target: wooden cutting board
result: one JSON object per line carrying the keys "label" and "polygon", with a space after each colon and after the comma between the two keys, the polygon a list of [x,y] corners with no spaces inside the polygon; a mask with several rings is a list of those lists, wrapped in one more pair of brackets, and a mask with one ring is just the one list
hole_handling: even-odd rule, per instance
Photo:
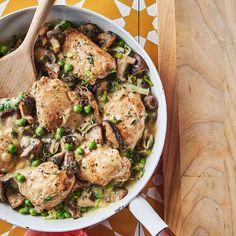
{"label": "wooden cutting board", "polygon": [[164,189],[165,219],[177,235],[197,235],[201,236],[208,235],[216,236],[221,235],[236,235],[236,25],[236,0],[160,0],[159,15],[160,46],[159,53],[160,61],[159,68],[162,79],[165,85],[168,103],[169,120],[168,132],[164,154],[164,165],[165,185]]}

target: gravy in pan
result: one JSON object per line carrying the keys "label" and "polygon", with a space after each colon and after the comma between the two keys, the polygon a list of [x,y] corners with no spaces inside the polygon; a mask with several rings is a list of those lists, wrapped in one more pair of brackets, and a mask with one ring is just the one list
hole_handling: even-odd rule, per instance
{"label": "gravy in pan", "polygon": [[21,159],[17,153],[13,156],[8,151],[8,147],[10,143],[12,143],[19,147],[19,136],[21,136],[21,128],[17,127],[16,123],[17,117],[17,115],[13,115],[12,117],[9,117],[4,120],[3,119],[0,123],[0,173],[12,173],[19,169],[24,168],[26,165],[26,159],[22,158]]}

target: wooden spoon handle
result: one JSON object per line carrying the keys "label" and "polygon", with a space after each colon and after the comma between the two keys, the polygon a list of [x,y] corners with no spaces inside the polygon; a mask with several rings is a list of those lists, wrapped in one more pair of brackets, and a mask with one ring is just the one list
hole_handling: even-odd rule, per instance
{"label": "wooden spoon handle", "polygon": [[24,47],[30,50],[34,47],[35,42],[37,38],[38,32],[40,28],[44,23],[46,20],[51,8],[53,5],[55,1],[56,0],[40,0],[32,21],[24,41],[22,45],[22,47]]}

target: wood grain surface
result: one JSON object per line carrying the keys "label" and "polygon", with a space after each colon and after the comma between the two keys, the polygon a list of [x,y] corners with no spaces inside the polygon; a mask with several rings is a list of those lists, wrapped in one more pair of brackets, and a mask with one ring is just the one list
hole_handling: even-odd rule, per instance
{"label": "wood grain surface", "polygon": [[[166,13],[159,11],[164,20],[159,20],[160,34],[164,44],[168,44],[160,57],[165,59],[159,67],[176,63],[169,54],[173,55],[176,52],[170,52],[169,48],[174,48],[174,26],[173,15],[175,6],[176,32],[176,48],[178,92],[180,159],[173,153],[178,153],[178,148],[169,145],[175,141],[167,138],[167,148],[164,162],[165,170],[165,218],[172,229],[179,235],[211,235],[215,236],[222,235],[236,235],[236,124],[235,120],[236,112],[236,0],[178,0],[174,1],[168,0],[161,4],[166,7]],[[170,133],[177,133],[176,129],[172,127],[173,117],[169,118]],[[172,114],[177,109],[173,105],[169,110]],[[173,96],[170,98],[168,93],[168,99],[172,99],[172,104],[174,103]],[[171,88],[177,87],[175,81]],[[167,67],[168,75],[172,70]],[[168,76],[164,81],[169,80]],[[162,25],[165,20],[166,24]]]}
{"label": "wood grain surface", "polygon": [[175,14],[174,0],[161,0],[159,3],[159,30],[158,67],[161,79],[163,83],[166,95],[167,105],[168,120],[166,141],[163,152],[163,163],[164,185],[164,218],[172,229],[177,229],[178,220],[180,211],[180,172],[179,139],[178,107],[177,89],[176,52],[176,47]]}

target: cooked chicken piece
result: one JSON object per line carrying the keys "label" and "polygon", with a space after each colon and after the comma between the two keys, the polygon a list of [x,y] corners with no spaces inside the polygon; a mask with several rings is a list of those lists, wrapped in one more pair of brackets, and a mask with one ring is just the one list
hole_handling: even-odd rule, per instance
{"label": "cooked chicken piece", "polygon": [[79,125],[83,119],[82,115],[73,111],[73,105],[79,102],[75,92],[70,91],[67,85],[58,79],[50,79],[46,77],[42,77],[40,80],[35,82],[32,89],[31,94],[35,97],[38,120],[40,125],[48,129],[54,129],[61,126],[66,126],[71,128],[75,128],[79,126]]}
{"label": "cooked chicken piece", "polygon": [[24,183],[17,182],[19,188],[19,192],[24,196],[31,201],[37,211],[41,213],[44,209],[48,210],[59,204],[68,196],[72,189],[75,182],[75,176],[69,177],[67,176],[66,171],[59,170],[57,165],[52,162],[46,162],[36,167],[27,167],[21,170],[20,169],[20,173],[25,176],[26,179]]}
{"label": "cooked chicken piece", "polygon": [[94,43],[86,36],[77,30],[73,29],[69,29],[64,32],[64,36],[63,53],[67,56],[66,63],[72,64],[74,69],[73,72],[81,79],[86,79],[90,84],[94,84],[97,78],[103,78],[107,76],[112,70],[116,68],[116,63],[114,58],[108,53],[99,47]]}
{"label": "cooked chicken piece", "polygon": [[133,93],[129,93],[121,98],[113,100],[107,103],[104,107],[104,115],[103,119],[105,120],[116,121],[118,130],[119,130],[122,137],[126,145],[130,148],[134,148],[142,136],[145,126],[145,121],[146,115],[145,108],[143,104],[141,99],[140,94]]}
{"label": "cooked chicken piece", "polygon": [[99,148],[95,150],[90,153],[81,161],[80,174],[81,179],[88,181],[94,184],[102,185],[103,186],[107,185],[111,181],[123,181],[128,179],[130,175],[130,170],[131,164],[129,160],[125,157],[121,157],[118,151],[109,147],[102,147],[104,148]]}

